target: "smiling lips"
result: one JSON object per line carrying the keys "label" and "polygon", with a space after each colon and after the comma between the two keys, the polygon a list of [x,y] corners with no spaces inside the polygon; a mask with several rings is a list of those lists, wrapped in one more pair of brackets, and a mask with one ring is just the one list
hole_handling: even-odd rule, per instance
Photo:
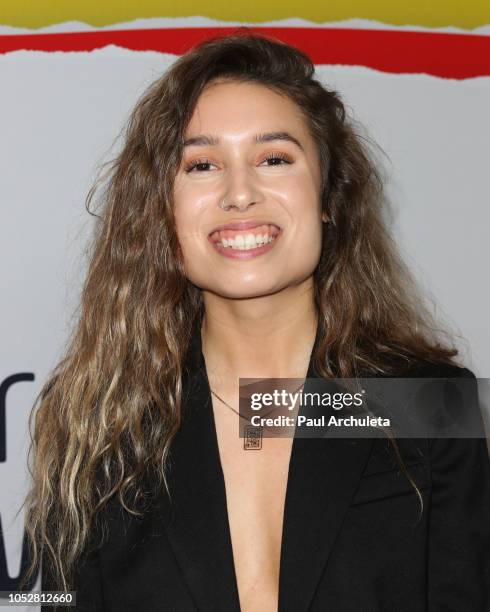
{"label": "smiling lips", "polygon": [[252,256],[259,255],[268,251],[272,248],[274,242],[279,235],[281,230],[278,226],[270,223],[259,225],[255,224],[254,227],[246,227],[243,229],[237,229],[241,225],[236,223],[236,229],[219,229],[211,233],[209,238],[217,250],[224,255],[234,257],[243,258],[243,255]]}

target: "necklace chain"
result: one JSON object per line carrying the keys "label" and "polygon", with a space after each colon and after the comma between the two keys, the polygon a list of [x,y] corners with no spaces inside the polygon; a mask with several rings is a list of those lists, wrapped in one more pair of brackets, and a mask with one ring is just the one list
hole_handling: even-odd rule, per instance
{"label": "necklace chain", "polygon": [[[245,427],[244,448],[246,450],[260,450],[262,447],[263,432],[264,426],[254,426],[250,425]],[[211,393],[220,401],[240,417],[249,422],[251,420],[247,418],[225,401],[210,388]],[[305,381],[295,390],[294,393],[298,392],[304,385]],[[263,416],[265,417],[273,412],[274,408],[269,412]]]}
{"label": "necklace chain", "polygon": [[[238,411],[225,401],[219,396],[210,388],[211,393],[219,400],[229,408],[236,414],[242,418],[248,421],[251,420],[244,416]],[[294,393],[298,392],[304,385],[306,383],[302,382],[300,386],[296,388],[293,392]],[[274,409],[268,413],[263,416],[266,416],[271,413]]]}

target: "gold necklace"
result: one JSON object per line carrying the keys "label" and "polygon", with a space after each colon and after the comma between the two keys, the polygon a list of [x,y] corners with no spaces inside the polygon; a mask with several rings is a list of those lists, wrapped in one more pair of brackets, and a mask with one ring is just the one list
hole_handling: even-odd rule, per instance
{"label": "gold necklace", "polygon": [[[254,426],[250,424],[245,426],[244,433],[244,450],[259,450],[262,448],[263,430],[263,426]],[[251,420],[243,415],[220,397],[210,388],[211,393],[220,401],[224,404],[240,417],[249,422]],[[296,393],[304,386],[305,382],[304,382],[293,392]],[[275,410],[274,408],[263,416],[264,418]]]}

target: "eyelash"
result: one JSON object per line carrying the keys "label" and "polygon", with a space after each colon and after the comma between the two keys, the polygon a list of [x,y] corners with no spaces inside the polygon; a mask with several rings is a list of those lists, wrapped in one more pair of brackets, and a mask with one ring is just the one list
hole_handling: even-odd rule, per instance
{"label": "eyelash", "polygon": [[[283,153],[272,153],[268,155],[263,161],[267,161],[273,159],[279,159],[288,164],[293,163],[293,160],[287,154]],[[191,173],[196,166],[201,165],[209,165],[213,163],[205,158],[203,158],[192,162],[186,165],[184,169],[186,173]],[[279,166],[284,164],[273,164],[270,166]],[[199,171],[202,172],[207,172],[205,171]]]}

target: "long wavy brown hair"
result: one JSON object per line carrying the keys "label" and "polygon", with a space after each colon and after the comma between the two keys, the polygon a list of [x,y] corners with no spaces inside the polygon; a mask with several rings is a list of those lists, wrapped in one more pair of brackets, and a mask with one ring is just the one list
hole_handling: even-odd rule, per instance
{"label": "long wavy brown hair", "polygon": [[[191,332],[203,312],[202,291],[186,278],[172,208],[174,179],[182,158],[184,133],[202,89],[216,77],[259,83],[289,97],[301,110],[320,153],[322,176],[321,204],[330,222],[324,224],[322,254],[314,275],[321,341],[314,347],[314,367],[322,376],[399,375],[418,360],[451,362],[457,351],[444,341],[396,249],[383,221],[383,182],[369,144],[349,117],[339,95],[314,78],[314,65],[302,51],[272,38],[256,35],[244,27],[231,36],[210,39],[183,55],[145,91],[129,117],[120,154],[110,161],[87,196],[87,210],[97,218],[89,253],[89,262],[74,329],[61,358],[36,398],[29,422],[35,417],[28,462],[33,483],[24,503],[31,562],[24,579],[30,579],[43,559],[55,573],[60,589],[69,590],[76,565],[107,502],[114,497],[129,512],[138,513],[137,504],[149,494],[142,482],[148,475],[157,489],[166,485],[167,458],[172,439],[179,428],[184,365]],[[100,194],[98,215],[89,208],[96,194]]]}

